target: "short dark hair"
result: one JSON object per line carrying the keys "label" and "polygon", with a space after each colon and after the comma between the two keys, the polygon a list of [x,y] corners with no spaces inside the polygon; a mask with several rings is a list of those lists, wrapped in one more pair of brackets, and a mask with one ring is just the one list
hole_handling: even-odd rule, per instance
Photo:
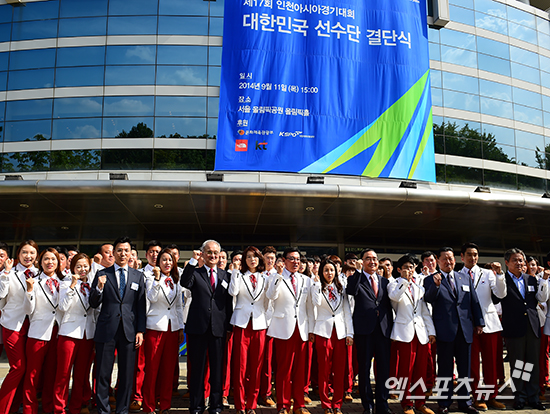
{"label": "short dark hair", "polygon": [[449,252],[453,253],[454,255],[454,250],[450,247],[441,247],[438,251],[437,258],[440,258],[442,253]]}
{"label": "short dark hair", "polygon": [[286,259],[288,254],[296,252],[300,255],[301,258],[301,253],[299,249],[296,247],[287,247],[283,252],[283,258]]}
{"label": "short dark hair", "polygon": [[3,242],[0,242],[0,250],[4,250],[9,257],[10,251],[9,253],[9,248],[7,244]]}
{"label": "short dark hair", "polygon": [[270,253],[274,253],[276,256],[277,252],[277,251],[274,246],[266,246],[262,251],[262,255],[264,255]]}
{"label": "short dark hair", "polygon": [[421,256],[421,262],[425,261],[423,260],[431,256],[434,256],[432,257],[437,258],[435,253],[431,251],[425,251]]}
{"label": "short dark hair", "polygon": [[232,262],[235,256],[240,255],[242,256],[243,255],[243,251],[241,250],[236,250],[232,252],[230,256],[230,261]]}
{"label": "short dark hair", "polygon": [[525,254],[521,249],[517,248],[512,248],[510,249],[509,249],[505,252],[504,257],[505,261],[509,261],[511,256],[514,254],[521,254],[525,260],[526,257]]}
{"label": "short dark hair", "polygon": [[77,254],[81,252],[75,247],[77,246],[71,245],[67,247],[68,252],[73,251],[77,253]]}
{"label": "short dark hair", "polygon": [[[132,243],[131,239],[127,236],[123,236],[118,238],[117,238],[113,244],[113,250],[114,248],[115,250],[118,245],[119,244],[128,243],[131,247]],[[108,244],[107,242],[106,244]]]}
{"label": "short dark hair", "polygon": [[375,250],[371,248],[365,248],[361,253],[360,257],[362,261],[364,257],[367,253],[372,251],[373,252],[376,254]]}
{"label": "short dark hair", "polygon": [[354,253],[347,253],[345,256],[345,261],[350,260],[355,260],[353,259],[357,260],[357,255]]}
{"label": "short dark hair", "polygon": [[384,257],[380,259],[379,260],[380,263],[386,261],[390,261],[390,264],[393,265],[393,260],[392,262],[391,258],[387,257]]}
{"label": "short dark hair", "polygon": [[469,249],[476,249],[476,250],[479,255],[480,251],[479,246],[476,244],[472,242],[468,242],[464,244],[463,244],[461,248],[461,254],[465,254],[468,248]]}
{"label": "short dark hair", "polygon": [[396,266],[399,270],[404,264],[408,263],[412,264],[414,266],[416,265],[414,256],[410,254],[405,254],[397,261]]}
{"label": "short dark hair", "polygon": [[175,249],[179,251],[180,251],[180,250],[177,244],[174,243],[170,244],[164,247],[171,250]]}
{"label": "short dark hair", "polygon": [[68,249],[64,247],[58,246],[54,246],[56,247],[53,247],[57,252],[60,255],[64,255],[67,260],[68,256]]}
{"label": "short dark hair", "polygon": [[114,246],[110,243],[105,243],[101,244],[98,248],[98,249],[97,253],[101,254],[102,252],[102,248],[105,246],[112,246],[114,249]]}
{"label": "short dark hair", "polygon": [[162,249],[162,246],[160,242],[156,240],[152,240],[147,243],[145,251],[148,252],[148,250],[152,247],[158,247]]}
{"label": "short dark hair", "polygon": [[550,266],[548,263],[550,262],[550,253],[549,251],[546,255],[546,259],[545,257],[546,263],[546,267]]}
{"label": "short dark hair", "polygon": [[533,256],[528,256],[526,259],[526,263],[528,263],[532,261],[535,261],[538,266],[539,264],[539,263],[537,259]]}

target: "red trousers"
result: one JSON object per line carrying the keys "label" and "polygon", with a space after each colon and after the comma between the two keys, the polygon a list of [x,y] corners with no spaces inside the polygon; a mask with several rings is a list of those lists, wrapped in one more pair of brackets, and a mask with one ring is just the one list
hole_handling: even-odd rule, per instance
{"label": "red trousers", "polygon": [[347,356],[346,365],[345,388],[345,392],[352,393],[353,389],[354,379],[358,371],[358,367],[356,350],[355,343],[354,345],[346,348]]}
{"label": "red trousers", "polygon": [[422,345],[418,340],[416,334],[410,343],[395,341],[396,347],[399,354],[399,364],[397,374],[397,378],[407,378],[404,394],[401,403],[401,407],[413,406],[413,401],[416,409],[425,404],[424,390],[420,384],[413,391],[418,399],[412,400],[410,388],[414,385],[421,379],[426,383],[426,373],[428,357],[428,344]]}
{"label": "red trousers", "polygon": [[497,345],[495,359],[497,374],[497,378],[500,384],[504,384],[505,380],[504,364],[503,359],[503,340],[501,332],[497,332]]}
{"label": "red trousers", "polygon": [[481,354],[483,373],[483,381],[486,386],[493,386],[493,392],[489,395],[488,400],[496,398],[498,392],[497,377],[497,368],[495,355],[497,354],[498,333],[484,333],[480,335],[474,334],[471,349],[471,365],[470,369],[473,380],[472,388],[472,392],[474,399],[479,399],[476,390],[478,389],[480,378],[480,352]]}
{"label": "red trousers", "polygon": [[265,345],[264,358],[262,366],[262,373],[260,383],[260,394],[262,397],[271,396],[272,388],[272,373],[273,351],[273,338],[266,336]]}
{"label": "red trousers", "polygon": [[160,403],[160,410],[167,410],[171,409],[172,389],[174,368],[178,360],[177,356],[179,347],[179,331],[171,331],[169,326],[169,330],[165,332],[157,331],[148,329],[145,334],[144,348],[145,362],[145,375],[142,389],[143,399],[143,412],[154,412],[156,407],[156,389],[159,389]]}
{"label": "red trousers", "polygon": [[540,393],[544,394],[545,390],[545,385],[548,384],[549,376],[549,349],[550,345],[549,336],[543,333],[543,327],[541,327],[540,340],[539,368],[539,385]]}
{"label": "red trousers", "polygon": [[20,385],[22,390],[22,381],[25,375],[26,369],[26,348],[27,334],[29,326],[29,321],[27,317],[19,332],[10,330],[2,327],[3,341],[10,367],[9,371],[4,380],[0,389],[0,414],[8,414],[13,402],[16,409],[11,411],[17,411],[22,398],[22,393],[16,397],[17,390]]}
{"label": "red trousers", "polygon": [[94,343],[93,339],[78,339],[65,336],[59,336],[57,350],[58,350],[57,367],[54,389],[54,414],[64,414],[67,406],[69,391],[69,383],[72,370],[73,374],[72,388],[69,409],[69,414],[79,414],[82,406],[88,404],[91,397],[90,374],[93,359],[89,357],[94,355]]}
{"label": "red trousers", "polygon": [[[336,408],[341,408],[344,394],[347,353],[345,339],[338,340],[336,332],[334,328],[330,339],[316,335],[315,338],[315,345],[317,354],[319,393],[323,409]],[[329,398],[329,384],[332,384],[333,392],[332,402]]]}
{"label": "red trousers", "polygon": [[231,360],[233,344],[233,332],[227,333],[226,346],[226,351],[224,357],[224,363],[222,375],[223,375],[222,396],[229,396],[231,385]]}
{"label": "red trousers", "polygon": [[253,330],[251,321],[245,329],[235,326],[233,329],[233,346],[232,367],[235,409],[238,411],[245,410],[255,410],[257,407],[257,402],[260,389],[260,384],[265,347],[266,330]]}
{"label": "red trousers", "polygon": [[146,361],[144,348],[143,346],[136,349],[136,360],[134,368],[134,378],[133,395],[132,400],[143,402],[142,386],[143,387],[145,372],[145,361]]}
{"label": "red trousers", "polygon": [[55,324],[50,341],[28,338],[26,343],[27,363],[27,367],[23,387],[24,392],[23,401],[23,414],[36,414],[38,411],[37,386],[42,372],[47,373],[43,386],[42,393],[42,410],[45,414],[53,412],[54,380],[56,376],[57,360],[57,336],[58,328]]}
{"label": "red trousers", "polygon": [[277,356],[276,379],[277,401],[277,410],[279,411],[283,408],[290,412],[291,398],[294,398],[294,409],[305,407],[304,397],[305,375],[306,358],[307,354],[306,349],[307,344],[301,337],[297,324],[293,334],[289,339],[285,340],[275,338],[274,342]]}

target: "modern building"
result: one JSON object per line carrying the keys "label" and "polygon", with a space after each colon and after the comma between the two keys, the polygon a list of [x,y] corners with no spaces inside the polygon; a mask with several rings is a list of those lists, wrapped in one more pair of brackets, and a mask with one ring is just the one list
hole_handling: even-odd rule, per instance
{"label": "modern building", "polygon": [[331,175],[313,177],[299,174],[214,172],[223,25],[224,0],[0,0],[0,126],[2,134],[0,186],[0,239],[12,245],[30,237],[42,244],[74,244],[89,252],[99,243],[126,233],[140,244],[152,238],[180,244],[186,251],[195,248],[206,238],[216,238],[230,249],[255,244],[296,245],[310,252],[355,250],[368,245],[388,253],[434,249],[444,244],[456,247],[469,239],[478,242],[486,252],[498,256],[506,248],[517,246],[537,255],[550,250],[550,43],[549,0],[441,0],[430,0],[429,34],[437,177],[437,183],[412,182]]}

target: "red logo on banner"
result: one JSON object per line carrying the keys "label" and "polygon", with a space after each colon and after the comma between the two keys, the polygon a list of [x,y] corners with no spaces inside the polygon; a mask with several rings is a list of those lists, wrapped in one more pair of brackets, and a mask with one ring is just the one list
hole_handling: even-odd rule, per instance
{"label": "red logo on banner", "polygon": [[236,140],[235,147],[235,151],[238,152],[246,152],[248,149],[248,140],[244,139],[242,140]]}

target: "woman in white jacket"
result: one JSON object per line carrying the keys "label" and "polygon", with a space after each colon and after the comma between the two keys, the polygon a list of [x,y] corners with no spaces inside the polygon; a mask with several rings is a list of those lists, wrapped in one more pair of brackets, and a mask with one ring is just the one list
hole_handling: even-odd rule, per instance
{"label": "woman in white jacket", "polygon": [[166,414],[171,407],[173,375],[178,358],[179,343],[183,342],[183,312],[182,289],[179,283],[179,273],[176,260],[169,249],[165,248],[157,255],[156,267],[153,268],[153,278],[146,278],[146,294],[148,305],[146,332],[144,340],[145,352],[145,376],[142,389],[143,399],[143,412],[148,413],[154,413],[156,405],[156,390],[159,390],[161,414]]}
{"label": "woman in white jacket", "polygon": [[250,246],[243,251],[240,271],[234,264],[229,265],[232,273],[229,289],[229,294],[237,299],[230,323],[234,326],[233,335],[233,364],[232,369],[233,375],[234,397],[235,408],[239,414],[246,413],[254,414],[257,406],[265,347],[267,324],[266,314],[269,301],[265,294],[267,287],[267,280],[263,273],[265,269],[264,259],[260,251],[256,247]]}
{"label": "woman in white jacket", "polygon": [[[318,380],[321,403],[325,413],[341,413],[342,404],[344,393],[345,372],[348,352],[346,346],[353,346],[353,324],[349,301],[339,277],[336,264],[331,259],[326,259],[320,264],[319,275],[315,280],[311,293],[312,302],[316,310],[316,318],[312,331],[309,335],[310,342],[315,342],[318,364],[319,380]],[[329,397],[329,386],[331,382],[333,387],[333,394],[332,401]]]}
{"label": "woman in white jacket", "polygon": [[54,389],[54,414],[64,414],[68,399],[69,383],[72,370],[73,376],[71,396],[68,408],[69,414],[80,414],[82,406],[87,406],[91,399],[90,374],[94,356],[94,336],[96,323],[97,311],[89,305],[89,300],[91,285],[89,280],[91,265],[91,259],[84,253],[79,253],[71,259],[70,271],[71,277],[61,283],[59,301],[59,309],[63,314],[58,335],[58,358]]}
{"label": "woman in white jacket", "polygon": [[57,351],[58,319],[59,283],[64,277],[61,272],[59,255],[56,249],[50,247],[40,253],[39,264],[40,274],[34,278],[26,278],[26,299],[24,303],[25,310],[29,317],[30,322],[26,346],[27,360],[27,368],[23,386],[23,414],[36,414],[38,410],[37,387],[42,371],[48,375],[43,383],[42,396],[42,411],[50,414],[53,410],[53,393],[55,373],[57,364]]}
{"label": "woman in white jacket", "polygon": [[0,319],[2,329],[4,345],[10,366],[10,370],[4,380],[0,389],[0,414],[10,413],[10,406],[19,407],[22,395],[15,401],[16,392],[25,375],[27,358],[26,346],[29,324],[29,320],[25,311],[24,304],[26,300],[26,279],[34,277],[39,272],[35,265],[38,254],[38,245],[32,240],[26,240],[19,245],[15,255],[18,262],[15,268],[13,268],[13,259],[6,259],[4,271],[0,275],[0,296],[5,302]]}

